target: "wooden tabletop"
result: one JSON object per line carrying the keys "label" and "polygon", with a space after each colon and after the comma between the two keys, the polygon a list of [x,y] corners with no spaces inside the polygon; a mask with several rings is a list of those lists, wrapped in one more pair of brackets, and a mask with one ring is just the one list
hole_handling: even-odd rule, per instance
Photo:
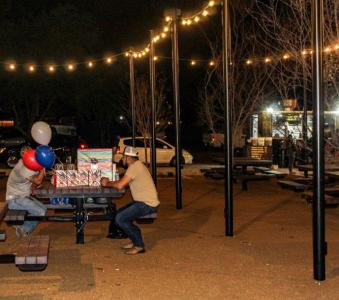
{"label": "wooden tabletop", "polygon": [[68,187],[56,188],[51,184],[47,184],[41,188],[33,191],[33,195],[39,198],[65,197],[74,198],[85,198],[90,197],[94,198],[105,197],[121,197],[125,194],[125,189],[120,190],[112,188],[106,188],[99,186],[97,187],[85,186]]}

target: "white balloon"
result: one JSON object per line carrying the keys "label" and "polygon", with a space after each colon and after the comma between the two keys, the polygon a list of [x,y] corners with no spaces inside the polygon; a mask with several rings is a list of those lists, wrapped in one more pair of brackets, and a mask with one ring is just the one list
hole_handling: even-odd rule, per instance
{"label": "white balloon", "polygon": [[46,123],[42,121],[37,121],[39,122],[34,123],[31,129],[31,134],[33,139],[38,143],[42,145],[48,145],[51,140],[52,134],[52,132],[50,126]]}

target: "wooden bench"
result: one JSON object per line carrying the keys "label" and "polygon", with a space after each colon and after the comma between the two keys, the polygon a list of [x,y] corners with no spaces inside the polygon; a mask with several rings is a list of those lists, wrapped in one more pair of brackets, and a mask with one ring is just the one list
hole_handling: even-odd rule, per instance
{"label": "wooden bench", "polygon": [[283,188],[289,189],[295,191],[304,191],[311,188],[311,186],[309,186],[299,183],[292,181],[286,180],[277,181],[279,182],[277,183]]}
{"label": "wooden bench", "polygon": [[18,268],[22,271],[43,271],[46,267],[48,263],[48,256],[49,250],[50,240],[49,236],[45,235],[39,236],[33,236],[25,241],[20,245],[18,250],[15,256],[15,263]]}
{"label": "wooden bench", "polygon": [[262,167],[258,166],[259,167],[254,167],[255,170],[259,172],[264,173],[268,171],[271,171],[272,169],[266,167]]}
{"label": "wooden bench", "polygon": [[[0,254],[0,263],[15,263],[21,271],[41,271],[45,269],[48,263],[49,242],[50,242],[49,236],[45,235],[40,236],[33,236],[22,240],[16,253]],[[22,210],[8,210],[8,206],[7,203],[0,202],[0,224],[3,219],[9,224],[23,224],[26,216],[28,211]],[[0,231],[0,240],[5,240],[5,233]]]}
{"label": "wooden bench", "polygon": [[263,172],[266,174],[271,174],[273,175],[277,178],[283,178],[287,176],[287,174],[276,170],[270,170]]}
{"label": "wooden bench", "polygon": [[5,222],[10,225],[22,225],[24,222],[27,215],[27,211],[25,210],[11,210],[11,209],[7,211],[5,218]]}
{"label": "wooden bench", "polygon": [[[326,193],[326,189],[324,197],[325,201],[325,206],[328,207],[337,207],[339,203],[339,199],[338,197],[334,197]],[[306,201],[309,204],[311,204],[313,200],[313,191],[307,191],[303,193],[302,196]]]}

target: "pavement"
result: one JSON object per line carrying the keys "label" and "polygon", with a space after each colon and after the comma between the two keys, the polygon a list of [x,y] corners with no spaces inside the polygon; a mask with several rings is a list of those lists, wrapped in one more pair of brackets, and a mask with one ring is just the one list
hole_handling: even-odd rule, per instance
{"label": "pavement", "polygon": [[[158,189],[161,202],[158,218],[154,224],[141,225],[146,247],[146,253],[133,256],[123,254],[120,248],[127,241],[106,239],[108,222],[92,222],[85,226],[85,244],[81,245],[74,244],[74,226],[70,223],[40,223],[34,234],[49,234],[51,241],[48,266],[44,272],[21,272],[12,264],[0,266],[0,299],[192,299],[338,299],[339,273],[339,208],[326,209],[326,239],[328,243],[328,255],[326,259],[326,281],[318,282],[313,279],[312,232],[312,210],[298,193],[280,189],[275,180],[260,182],[249,182],[249,192],[242,192],[239,184],[234,184],[234,237],[225,237],[224,202],[223,182],[207,179],[202,176],[192,176],[183,179],[183,209],[177,210],[175,206],[175,182],[172,177],[160,177],[158,183]],[[0,244],[0,253],[7,253],[15,250],[19,242],[15,236],[14,229],[2,223],[2,228],[8,232],[8,239]],[[4,200],[5,179],[0,180],[0,201]],[[118,203],[122,205],[131,198],[128,192]]]}

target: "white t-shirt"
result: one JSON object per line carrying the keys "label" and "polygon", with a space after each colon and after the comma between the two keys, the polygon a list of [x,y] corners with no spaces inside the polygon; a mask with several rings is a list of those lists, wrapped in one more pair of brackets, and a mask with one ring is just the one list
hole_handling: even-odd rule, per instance
{"label": "white t-shirt", "polygon": [[11,172],[8,179],[7,183],[6,196],[6,200],[10,200],[12,199],[29,197],[31,193],[31,187],[32,183],[29,178],[39,173],[31,170],[24,166],[22,159],[20,159]]}

